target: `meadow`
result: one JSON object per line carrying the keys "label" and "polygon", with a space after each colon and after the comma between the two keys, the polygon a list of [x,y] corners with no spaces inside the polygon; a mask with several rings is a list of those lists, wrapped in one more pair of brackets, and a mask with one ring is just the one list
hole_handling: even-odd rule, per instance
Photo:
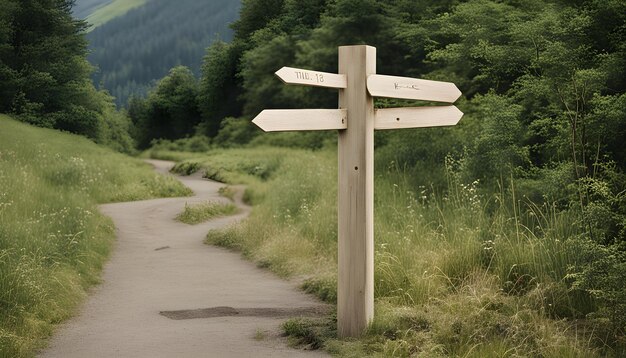
{"label": "meadow", "polygon": [[[375,179],[375,320],[362,338],[354,340],[337,340],[334,316],[318,319],[293,319],[283,325],[294,344],[325,349],[340,357],[501,357],[505,356],[564,357],[619,356],[621,351],[611,341],[611,326],[608,321],[588,319],[599,309],[597,302],[587,293],[572,287],[571,268],[583,259],[585,244],[580,241],[576,216],[549,203],[539,205],[517,195],[515,180],[503,180],[500,191],[489,195],[481,190],[481,182],[463,183],[451,165],[446,166],[445,191],[418,185],[406,171],[392,164],[376,170]],[[173,170],[184,175],[201,170],[206,177],[227,183],[248,185],[244,198],[255,207],[249,219],[229,229],[209,232],[206,242],[240,251],[247,258],[283,277],[300,282],[303,289],[330,303],[335,303],[337,266],[336,151],[332,149],[314,151],[268,147],[216,150],[201,154],[153,150],[149,156],[181,160]]]}
{"label": "meadow", "polygon": [[103,203],[189,195],[190,191],[173,178],[155,174],[150,166],[137,159],[126,156],[97,145],[83,137],[30,126],[0,115],[0,357],[30,357],[42,346],[56,324],[70,317],[86,295],[90,287],[98,282],[101,269],[114,243],[115,234],[112,222],[98,212],[97,204]]}

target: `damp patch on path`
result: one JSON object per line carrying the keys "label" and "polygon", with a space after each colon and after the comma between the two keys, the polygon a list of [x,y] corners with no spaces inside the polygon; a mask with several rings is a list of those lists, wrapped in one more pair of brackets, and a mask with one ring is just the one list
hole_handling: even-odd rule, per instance
{"label": "damp patch on path", "polygon": [[208,318],[225,317],[230,316],[253,317],[283,318],[296,317],[310,317],[324,315],[328,313],[328,309],[324,307],[307,307],[285,308],[236,308],[223,306],[209,308],[171,311],[161,311],[159,314],[173,320],[182,320]]}

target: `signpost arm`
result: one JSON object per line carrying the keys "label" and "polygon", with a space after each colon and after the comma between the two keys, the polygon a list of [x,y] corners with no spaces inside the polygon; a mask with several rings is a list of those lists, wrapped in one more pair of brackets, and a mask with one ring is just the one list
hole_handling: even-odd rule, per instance
{"label": "signpost arm", "polygon": [[376,49],[369,46],[341,46],[339,50],[339,73],[347,76],[347,88],[339,92],[339,108],[348,110],[348,125],[346,130],[339,132],[338,149],[338,174],[339,178],[338,193],[338,298],[337,307],[338,333],[340,337],[359,337],[373,318],[374,310],[374,281],[373,204],[374,138],[375,116],[373,101],[367,90],[367,77],[376,72]]}

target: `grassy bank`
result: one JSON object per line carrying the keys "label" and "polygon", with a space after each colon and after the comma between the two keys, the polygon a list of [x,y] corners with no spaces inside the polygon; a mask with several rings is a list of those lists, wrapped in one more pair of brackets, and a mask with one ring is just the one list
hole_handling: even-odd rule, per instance
{"label": "grassy bank", "polygon": [[195,204],[190,205],[186,204],[184,210],[176,218],[177,220],[187,224],[193,225],[201,223],[213,218],[218,217],[232,215],[238,212],[237,206],[232,203],[224,203],[207,201],[203,203]]}
{"label": "grassy bank", "polygon": [[71,316],[78,303],[85,297],[87,288],[98,282],[99,273],[114,240],[114,229],[109,219],[99,214],[96,205],[100,203],[135,200],[166,196],[180,196],[189,194],[189,190],[172,178],[156,175],[150,167],[140,161],[98,146],[82,137],[29,126],[0,115],[0,357],[31,357],[52,331],[55,324]]}
{"label": "grassy bank", "polygon": [[[585,292],[573,290],[567,276],[568,268],[583,259],[576,216],[547,204],[540,206],[515,196],[515,183],[503,183],[500,192],[490,195],[480,194],[480,183],[462,183],[450,172],[445,193],[438,193],[432,188],[416,186],[405,172],[390,165],[386,171],[379,170],[375,179],[375,278],[376,318],[365,336],[357,340],[337,340],[333,318],[322,320],[292,320],[284,327],[296,342],[326,349],[339,356],[354,357],[370,356],[469,357],[535,356],[548,357],[581,357],[620,356],[611,335],[609,322],[585,318],[597,310],[597,305]],[[241,225],[208,233],[207,242],[239,250],[250,259],[282,276],[300,279],[304,289],[331,303],[336,301],[336,153],[332,151],[310,151],[267,148],[212,151],[201,158],[191,154],[174,169],[181,173],[203,170],[207,177],[226,182],[248,184],[245,198],[255,206],[250,218]]]}

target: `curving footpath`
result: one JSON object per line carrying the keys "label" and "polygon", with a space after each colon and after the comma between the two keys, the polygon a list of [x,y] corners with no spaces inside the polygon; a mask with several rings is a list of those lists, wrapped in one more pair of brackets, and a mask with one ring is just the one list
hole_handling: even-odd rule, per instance
{"label": "curving footpath", "polygon": [[[194,191],[195,197],[162,199],[102,205],[101,211],[112,218],[118,231],[118,239],[110,260],[103,271],[103,283],[94,289],[78,316],[61,325],[51,340],[48,348],[40,353],[40,357],[264,357],[313,357],[326,356],[324,352],[298,350],[287,347],[285,339],[280,336],[280,325],[287,317],[318,314],[328,308],[311,296],[298,291],[293,284],[282,280],[242,259],[239,254],[203,244],[206,233],[210,230],[232,224],[246,217],[250,210],[239,202],[242,213],[192,226],[175,221],[174,217],[183,210],[184,205],[208,200],[227,201],[218,195],[218,189],[224,185],[194,176],[177,178]],[[159,172],[166,173],[173,163],[162,161],[150,161]]]}

